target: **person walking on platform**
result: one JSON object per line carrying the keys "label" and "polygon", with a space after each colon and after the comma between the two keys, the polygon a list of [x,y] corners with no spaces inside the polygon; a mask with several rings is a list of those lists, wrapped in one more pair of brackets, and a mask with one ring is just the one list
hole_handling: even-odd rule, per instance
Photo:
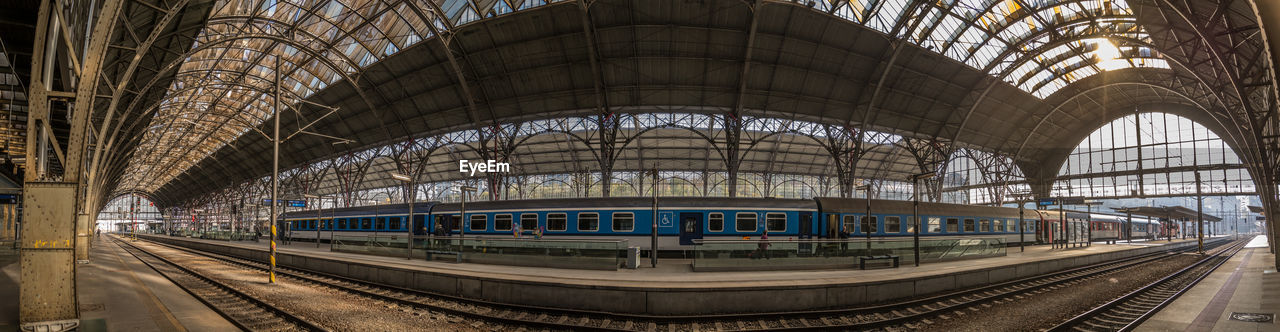
{"label": "person walking on platform", "polygon": [[841,254],[845,253],[848,249],[848,239],[850,238],[850,234],[848,230],[842,230],[838,233],[838,237],[840,241],[840,252]]}
{"label": "person walking on platform", "polygon": [[758,244],[758,248],[756,252],[753,256],[758,259],[760,258],[769,259],[768,248],[770,245],[768,238],[768,232],[767,230],[763,232]]}
{"label": "person walking on platform", "polygon": [[449,236],[449,228],[445,219],[440,219],[436,224],[434,232],[436,239],[437,246],[443,247],[448,245],[448,241],[447,237]]}

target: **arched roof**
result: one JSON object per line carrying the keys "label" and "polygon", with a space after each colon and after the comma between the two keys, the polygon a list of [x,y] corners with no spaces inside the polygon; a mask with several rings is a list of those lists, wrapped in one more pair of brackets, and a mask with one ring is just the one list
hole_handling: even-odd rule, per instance
{"label": "arched roof", "polygon": [[1051,156],[1054,144],[1074,144],[1069,138],[1084,127],[1101,125],[1095,94],[1124,95],[1116,112],[1150,103],[1209,103],[1201,109],[1220,110],[1231,103],[1217,100],[1198,63],[1168,57],[1162,50],[1176,48],[1177,29],[1150,30],[1151,15],[1161,4],[1154,1],[1035,1],[1031,0],[877,1],[614,1],[388,1],[350,3],[339,1],[288,5],[289,1],[220,1],[157,108],[156,116],[141,136],[118,189],[148,191],[174,202],[270,172],[271,145],[267,135],[276,55],[283,55],[279,66],[286,104],[296,105],[280,114],[285,133],[306,130],[281,144],[282,169],[416,137],[528,120],[678,110],[691,113],[744,115],[801,120],[934,139],[1013,156],[1025,164]]}

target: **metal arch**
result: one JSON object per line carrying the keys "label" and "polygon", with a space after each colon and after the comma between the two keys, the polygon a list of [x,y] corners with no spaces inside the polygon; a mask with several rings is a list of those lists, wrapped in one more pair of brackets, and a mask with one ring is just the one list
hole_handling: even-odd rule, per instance
{"label": "metal arch", "polygon": [[[1239,79],[1227,66],[1225,61],[1218,50],[1213,46],[1212,39],[1207,37],[1202,29],[1197,25],[1178,7],[1168,0],[1154,0],[1164,3],[1165,7],[1175,12],[1191,29],[1196,35],[1208,45],[1208,53],[1218,65],[1224,74],[1226,74],[1231,84],[1236,96],[1240,101],[1242,106],[1246,107],[1246,114],[1252,112],[1247,108],[1249,104],[1244,94],[1242,93]],[[1256,124],[1249,123],[1251,126],[1256,127]],[[1258,128],[1252,128],[1256,132]]]}
{"label": "metal arch", "polygon": [[[1244,142],[1251,145],[1250,153],[1246,154],[1253,159],[1261,159],[1254,163],[1249,164],[1255,167],[1260,164],[1269,162],[1264,150],[1257,145],[1264,143],[1262,137],[1266,124],[1260,124],[1257,119],[1252,116],[1252,104],[1242,88],[1239,76],[1228,67],[1227,63],[1215,45],[1217,40],[1208,38],[1204,30],[1212,21],[1206,23],[1206,27],[1199,26],[1188,17],[1189,13],[1184,11],[1167,0],[1160,0],[1168,9],[1175,12],[1197,37],[1205,43],[1211,60],[1217,65],[1220,74],[1225,74],[1229,83],[1244,111],[1244,116],[1247,121],[1248,129],[1255,135],[1255,139]],[[1266,175],[1262,178],[1268,178],[1273,164],[1258,170]],[[1231,119],[1237,122],[1239,116],[1233,115]],[[1172,33],[1176,27],[1169,26],[1168,30]],[[1172,34],[1173,40],[1178,41],[1176,34]],[[1193,10],[1188,3],[1187,11]],[[1166,17],[1165,19],[1173,22]],[[1159,12],[1163,14],[1164,10]]]}
{"label": "metal arch", "polygon": [[1002,81],[998,79],[993,79],[982,92],[966,114],[960,125],[957,129],[951,140],[953,142],[958,142],[960,135],[964,132],[968,122],[972,115],[982,103],[996,85],[1002,83]]}
{"label": "metal arch", "polygon": [[[220,39],[205,43],[185,53],[183,58],[197,52],[217,46],[225,43],[229,43],[240,40],[255,39],[269,39],[284,44],[293,46],[302,52],[309,53],[315,60],[328,66],[333,69],[358,92],[361,88],[356,81],[341,70],[341,68],[314,50],[299,44],[295,44],[292,40],[280,36],[261,34],[250,34]],[[158,72],[161,73],[176,69],[176,67],[182,63],[180,60],[171,62]],[[148,83],[141,91],[148,91],[157,81],[159,74],[157,78]],[[362,98],[370,109],[374,109],[366,96],[360,94]],[[134,100],[127,109],[131,109],[135,107],[137,103],[141,102],[140,98]],[[133,127],[140,124],[135,121],[130,127],[130,133]],[[111,141],[114,141],[116,135],[112,135]],[[115,130],[119,131],[120,127],[118,125]]]}
{"label": "metal arch", "polygon": [[[905,47],[900,39],[890,40],[890,45],[892,49],[892,53],[887,61],[881,61],[884,65],[884,69],[881,73],[880,78],[876,84],[875,88],[866,108],[866,113],[864,113],[863,120],[860,124],[860,132],[867,130],[866,126],[871,119],[871,114],[877,112],[878,103],[881,99],[881,94],[890,74],[895,67],[895,64],[901,52]],[[851,124],[854,112],[850,112],[844,124],[847,126]]]}
{"label": "metal arch", "polygon": [[[1107,19],[1116,19],[1111,25],[1114,26],[1118,23],[1131,23],[1136,26],[1140,27],[1135,16],[1129,15],[1099,15],[1097,16],[1081,17],[1071,20],[1060,22],[1055,22],[1052,27],[1032,32],[1022,38],[1008,42],[1012,45],[1024,44],[1030,41],[1038,39],[1049,34],[1055,34],[1061,30],[1080,25],[1092,25],[1098,18]],[[1040,54],[1044,51],[1036,51],[1044,48],[1050,44],[1045,44],[1038,47],[1031,52],[1025,51],[1016,47],[1010,47],[999,53],[994,58],[995,60],[980,69],[985,73],[989,73],[1001,62],[999,61],[1017,53],[1025,53]],[[1022,56],[1024,57],[1018,57],[1019,61],[1006,67],[1007,68],[1018,68],[1017,64],[1023,63],[1032,57]],[[1060,43],[1061,39],[1053,41],[1053,45]],[[1068,41],[1074,41],[1082,38],[1067,40]],[[1083,0],[1074,2],[1083,2]]]}
{"label": "metal arch", "polygon": [[[1092,31],[1087,33],[1074,35],[1066,38],[1059,38],[1038,46],[1035,50],[1035,54],[1041,54],[1049,50],[1075,42],[1087,39],[1106,38],[1112,41],[1118,41],[1155,50],[1160,50],[1148,42],[1125,36],[1117,36],[1115,32],[1097,31]],[[1014,84],[1021,85],[1031,76],[1039,72],[1053,72],[1051,65],[1037,60],[1034,56],[1018,57],[1017,59],[1005,68],[1018,68],[1030,61],[1036,63],[1039,70],[1027,72],[1023,77],[1014,78]],[[1073,53],[1063,53],[1052,65],[1071,60],[1074,57],[1084,57],[1083,53],[1077,51]],[[1016,70],[1008,70],[993,76],[999,80],[1004,81]],[[1123,59],[1133,59],[1136,57],[1129,57]],[[1096,68],[1096,63],[1090,65]],[[1080,24],[1090,23],[1086,21]],[[1170,59],[1166,56],[1165,61]]]}
{"label": "metal arch", "polygon": [[621,151],[646,133],[650,131],[661,129],[683,129],[692,132],[706,141],[710,145],[714,147],[717,153],[721,156],[721,160],[727,162],[727,154],[717,146],[715,146],[716,141],[711,137],[694,128],[679,125],[667,124],[643,129],[629,136],[617,150]]}
{"label": "metal arch", "polygon": [[[317,56],[314,54],[312,54],[312,58],[320,60],[328,65],[336,73],[346,76],[345,72],[339,67],[331,63],[327,63],[328,59],[322,56]],[[356,64],[354,60],[351,59],[344,54],[337,54],[340,56],[351,62],[353,68],[358,68],[358,64]],[[299,46],[295,48],[305,51],[309,51],[310,49],[304,46],[293,43],[285,43],[288,44],[293,44],[293,46]],[[309,31],[304,30],[302,33],[309,36],[314,40],[321,40],[314,35],[310,35]],[[296,25],[292,24],[283,24],[291,27],[291,31],[296,34],[297,30]],[[349,36],[352,31],[343,29],[344,31],[343,36]],[[257,18],[257,20],[268,21],[275,21],[270,19],[264,18]],[[295,65],[295,70],[305,67],[300,65]],[[310,13],[308,14],[314,15],[314,9],[311,10],[306,12]],[[351,77],[346,77],[349,82],[355,82],[349,78]],[[352,85],[357,87],[357,92],[360,92],[357,85],[354,84]],[[319,77],[319,76],[312,73],[313,77]],[[368,23],[360,25],[363,26],[368,25],[366,24]],[[368,49],[367,45],[363,45]],[[188,54],[192,54],[192,52],[188,52]],[[330,42],[329,45],[333,45]],[[366,104],[367,102],[367,98],[366,96]]]}
{"label": "metal arch", "polygon": [[580,9],[581,23],[583,30],[584,39],[587,46],[587,54],[591,68],[595,95],[595,99],[598,113],[603,114],[613,114],[608,102],[607,89],[604,82],[603,73],[599,64],[597,44],[595,33],[595,28],[590,15],[591,0],[577,0]]}
{"label": "metal arch", "polygon": [[[183,8],[188,4],[188,0],[180,0],[172,4],[172,6],[154,26],[154,29],[143,42],[134,49],[135,58],[129,64],[123,73],[118,77],[122,80],[114,90],[101,127],[98,131],[95,142],[102,142],[106,131],[106,127],[111,121],[115,114],[115,110],[123,93],[128,90],[126,87],[140,64],[141,58],[140,54],[145,54],[149,52],[152,45],[158,38],[157,32],[164,30],[179,12],[178,8]],[[90,98],[85,99],[84,108],[76,113],[77,117],[93,111],[93,105],[92,96],[95,95],[98,87],[97,80],[104,77],[96,75],[83,86],[93,90],[80,92],[79,94],[90,96]],[[75,140],[74,138],[80,135],[76,131],[86,131],[88,127],[88,117],[82,117],[80,122],[73,122],[73,127],[83,127],[79,130],[72,129],[72,141],[68,144],[85,144],[84,140]],[[89,165],[88,181],[94,181],[97,171],[97,165],[104,151],[97,151]],[[79,172],[81,166],[79,162],[74,162],[67,166],[66,171],[70,173]],[[115,15],[107,15],[108,19],[113,21],[120,19],[118,11]],[[107,27],[102,27],[110,30],[114,35],[115,23]],[[97,72],[96,68],[84,68],[92,72]]]}
{"label": "metal arch", "polygon": [[[479,109],[476,104],[476,100],[475,95],[472,91],[467,79],[451,49],[452,39],[443,34],[435,26],[432,19],[428,17],[416,3],[411,3],[408,8],[423,21],[429,30],[435,35],[435,39],[440,43],[444,53],[452,68],[459,83],[463,96],[466,100],[468,113],[475,128],[482,127],[479,117]],[[430,6],[432,11],[438,15],[445,13],[432,1],[423,1]],[[449,18],[439,19],[439,17],[434,17],[446,25],[446,30],[452,31],[454,27]]]}
{"label": "metal arch", "polygon": [[758,27],[761,11],[764,4],[763,0],[754,0],[754,4],[747,5],[748,9],[752,12],[751,23],[749,24],[748,33],[743,52],[743,58],[739,77],[739,81],[737,94],[732,111],[734,117],[741,117],[745,106],[745,95],[747,90],[748,78]]}
{"label": "metal arch", "polygon": [[1196,105],[1196,107],[1206,112],[1209,110],[1198,102],[1179,92],[1163,86],[1142,82],[1119,82],[1101,85],[1079,92],[1066,99],[1061,102],[1042,118],[1023,140],[1013,158],[1017,160],[1023,157],[1022,153],[1028,141],[1053,114],[1059,112],[1066,104],[1069,101],[1097,90],[1109,88],[1113,86],[1126,85],[1139,85],[1167,91],[1185,99]]}

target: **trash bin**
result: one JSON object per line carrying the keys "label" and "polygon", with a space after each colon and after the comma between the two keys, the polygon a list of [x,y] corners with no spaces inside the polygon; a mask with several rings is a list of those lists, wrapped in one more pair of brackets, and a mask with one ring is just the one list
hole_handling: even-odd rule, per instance
{"label": "trash bin", "polygon": [[640,251],[640,247],[628,247],[626,251],[626,268],[631,269],[636,269],[638,266]]}

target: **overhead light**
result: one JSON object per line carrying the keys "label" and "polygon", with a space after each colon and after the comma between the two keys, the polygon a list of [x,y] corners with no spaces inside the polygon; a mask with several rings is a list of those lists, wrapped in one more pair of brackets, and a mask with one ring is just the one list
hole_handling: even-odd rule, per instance
{"label": "overhead light", "polygon": [[461,191],[466,192],[475,192],[477,189],[475,187],[469,186],[462,186],[460,189]]}
{"label": "overhead light", "polygon": [[411,177],[408,176],[403,174],[393,172],[389,174],[392,178],[400,181],[407,182],[411,181]]}

